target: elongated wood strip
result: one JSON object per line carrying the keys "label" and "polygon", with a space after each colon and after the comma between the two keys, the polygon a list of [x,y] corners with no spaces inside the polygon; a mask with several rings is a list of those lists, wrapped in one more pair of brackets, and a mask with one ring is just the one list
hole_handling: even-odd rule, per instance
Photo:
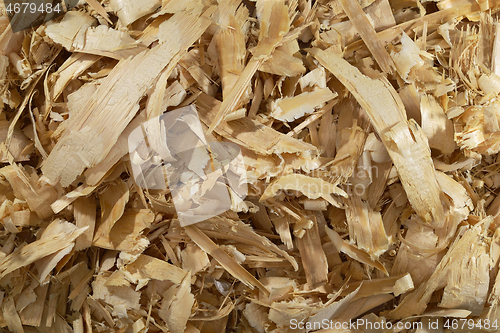
{"label": "elongated wood strip", "polygon": [[[218,310],[216,314],[212,316],[202,316],[190,317],[189,320],[192,321],[199,321],[208,322],[220,319],[229,315],[232,310],[233,310],[235,306],[234,303],[231,302],[228,304],[223,308]],[[184,331],[187,332],[189,331]]]}
{"label": "elongated wood strip", "polygon": [[63,196],[50,205],[52,209],[56,214],[60,212],[69,205],[76,200],[81,197],[86,196],[93,192],[96,187],[94,186],[87,186],[83,184],[72,191],[67,193]]}
{"label": "elongated wood strip", "polygon": [[106,11],[100,3],[96,0],[86,0],[87,3],[97,12],[105,19],[108,23],[113,24],[109,17],[109,16]]}
{"label": "elongated wood strip", "polygon": [[3,316],[6,320],[6,323],[9,329],[14,333],[24,333],[24,331],[20,318],[16,309],[13,296],[9,296],[8,298],[3,301],[2,308]]}
{"label": "elongated wood strip", "polygon": [[335,321],[342,323],[347,322],[368,312],[369,311],[374,309],[381,305],[390,301],[394,299],[394,296],[387,294],[382,294],[363,298],[361,298],[351,302],[349,307],[348,307],[337,317]]}
{"label": "elongated wood strip", "polygon": [[[57,78],[50,92],[50,97],[52,101],[55,101],[61,94],[71,80],[75,79],[102,57],[90,54],[80,53],[73,53],[64,63],[58,70],[56,73]],[[50,109],[46,114],[50,113]]]}
{"label": "elongated wood strip", "polygon": [[127,33],[101,25],[95,28],[90,27],[85,30],[85,40],[81,46],[75,47],[74,51],[79,52],[92,54],[109,57],[119,60],[128,58],[128,57],[137,55],[146,49],[146,46],[139,43]]}
{"label": "elongated wood strip", "polygon": [[69,300],[73,300],[77,298],[88,286],[89,281],[92,279],[93,275],[93,271],[89,270],[88,272],[82,279],[74,288],[72,292],[69,294],[68,298]]}
{"label": "elongated wood strip", "polygon": [[77,199],[74,204],[74,215],[76,226],[80,228],[87,227],[88,225],[88,228],[81,236],[76,239],[75,247],[75,251],[82,250],[88,248],[92,245],[92,241],[94,236],[94,232],[96,220],[96,203],[94,195],[91,195],[87,197],[81,197]]}
{"label": "elongated wood strip", "polygon": [[431,95],[424,94],[421,99],[420,107],[422,120],[422,128],[424,132],[429,140],[429,144],[431,148],[439,149],[444,154],[450,154],[455,150],[456,146],[454,139],[454,135],[453,124],[451,120],[447,119],[446,115],[436,99]]}
{"label": "elongated wood strip", "polygon": [[323,88],[309,92],[305,92],[294,97],[281,99],[271,105],[273,109],[272,116],[274,118],[283,121],[290,122],[314,111],[316,107],[337,97],[337,93],[333,93],[329,88]]}
{"label": "elongated wood strip", "polygon": [[346,295],[353,291],[360,286],[361,287],[357,295],[358,298],[372,296],[382,294],[394,293],[395,296],[399,296],[400,294],[413,289],[413,284],[410,273],[394,276],[366,281],[355,282],[349,283],[349,287],[343,290],[341,295]]}
{"label": "elongated wood strip", "polygon": [[382,70],[387,73],[391,74],[394,68],[394,64],[381,41],[378,37],[371,23],[368,19],[358,1],[346,0],[339,0],[339,2],[345,12],[372,54]]}
{"label": "elongated wood strip", "polygon": [[203,222],[199,224],[199,228],[203,228],[204,233],[208,234],[214,232],[209,230],[221,230],[225,229],[228,231],[221,232],[217,232],[218,235],[212,236],[215,238],[222,239],[227,238],[238,242],[247,244],[273,252],[284,257],[293,267],[297,272],[298,268],[298,265],[296,261],[293,257],[273,243],[266,237],[259,235],[248,225],[240,221],[235,221],[230,219],[218,217],[210,219],[208,224]]}
{"label": "elongated wood strip", "polygon": [[171,72],[163,70],[165,71],[161,74],[156,83],[153,92],[149,96],[146,108],[147,119],[151,119],[159,116],[165,111],[161,109],[162,104],[165,94],[167,83],[168,78]]}
{"label": "elongated wood strip", "polygon": [[185,52],[201,35],[211,23],[209,17],[215,8],[210,8],[201,16],[191,12],[183,12],[175,15],[164,23],[160,29],[160,39],[164,40],[168,35],[177,34],[176,38],[170,38],[168,42],[164,42],[150,50],[149,49],[132,58],[122,61],[116,66],[97,90],[84,108],[85,114],[69,119],[67,129],[52,151],[42,167],[42,171],[51,182],[55,183],[59,181],[63,187],[68,187],[85,168],[95,166],[104,159],[115,143],[120,135],[139,109],[139,101],[160,74],[165,67],[169,66],[172,70],[178,59],[180,53]]}
{"label": "elongated wood strip", "polygon": [[321,244],[321,240],[318,229],[318,224],[314,223],[313,227],[305,232],[304,236],[300,238],[296,238],[296,243],[300,253],[307,281],[312,288],[316,288],[326,283],[327,282],[328,266],[327,259]]}
{"label": "elongated wood strip", "polygon": [[286,245],[288,250],[294,249],[293,248],[293,244],[292,237],[290,231],[289,219],[290,219],[288,215],[282,216],[275,216],[273,213],[273,217],[270,219],[274,225],[276,231],[280,236],[281,241]]}
{"label": "elongated wood strip", "polygon": [[43,285],[50,283],[50,278],[49,274],[61,263],[63,263],[67,257],[72,251],[74,247],[74,243],[71,244],[60,250],[56,252],[38,260],[35,262],[35,266],[38,272],[37,279]]}
{"label": "elongated wood strip", "polygon": [[258,79],[257,78],[256,85],[256,86],[254,90],[254,97],[252,100],[250,109],[248,113],[248,118],[250,119],[254,119],[259,109],[263,96],[263,84],[262,80]]}
{"label": "elongated wood strip", "polygon": [[134,283],[141,279],[149,278],[163,281],[168,280],[179,285],[188,274],[188,272],[163,260],[152,257],[147,255],[141,254],[134,262],[125,266],[123,270],[130,274]]}
{"label": "elongated wood strip", "polygon": [[308,322],[313,324],[326,322],[331,319],[334,318],[344,311],[347,307],[351,305],[357,296],[358,293],[361,288],[359,287],[353,291],[348,295],[342,299],[336,302],[333,302],[323,308],[317,313],[309,318]]}
{"label": "elongated wood strip", "polygon": [[[92,308],[93,312],[97,312],[106,322],[110,327],[114,327],[115,323],[114,324],[113,318],[107,309],[97,300],[92,297],[93,296],[88,296],[86,300],[86,302],[84,302],[84,310],[86,305],[87,308]],[[90,311],[90,309],[86,311]],[[90,317],[90,312],[89,315]]]}
{"label": "elongated wood strip", "polygon": [[270,293],[265,286],[233,259],[207,236],[194,225],[184,226],[185,232],[191,239],[194,242],[202,249],[217,260],[230,274],[252,289],[256,287],[269,297]]}
{"label": "elongated wood strip", "polygon": [[282,190],[290,190],[299,191],[311,199],[317,199],[326,195],[333,193],[347,198],[347,194],[335,184],[323,180],[319,178],[308,177],[308,176],[297,174],[289,174],[291,175],[286,175],[279,178],[268,186],[262,195],[259,201],[263,201],[277,195]]}
{"label": "elongated wood strip", "polygon": [[99,195],[101,211],[101,223],[97,231],[96,236],[104,236],[109,234],[113,226],[122,216],[125,210],[125,206],[129,200],[129,192],[128,185],[120,179],[113,183],[104,191]]}
{"label": "elongated wood strip", "polygon": [[345,201],[349,204],[347,204],[346,213],[349,229],[350,241],[357,244],[358,248],[366,251],[372,258],[377,259],[388,249],[389,244],[382,220],[381,214],[372,210],[367,203],[361,200],[357,195],[352,198]]}
{"label": "elongated wood strip", "polygon": [[[297,139],[292,138],[258,122],[247,118],[243,118],[227,123],[221,123],[215,130],[216,133],[233,142],[254,151],[259,154],[264,155],[287,153],[295,153],[304,156],[317,154],[317,148],[310,144]],[[210,96],[202,93],[196,101],[201,121],[208,126],[214,119],[216,114],[221,106],[221,102]],[[258,135],[253,134],[258,132]]]}
{"label": "elongated wood strip", "polygon": [[[367,112],[377,132],[381,133],[400,122],[404,122],[407,120],[403,103],[393,90],[392,92],[387,81],[379,80],[374,80],[364,75],[355,67],[350,64],[337,53],[324,51],[316,48],[308,50],[325,68],[338,78],[345,87],[351,92],[358,102]],[[378,110],[383,107],[387,108],[384,113]]]}
{"label": "elongated wood strip", "polygon": [[63,230],[52,237],[44,238],[26,245],[17,249],[3,260],[0,265],[0,278],[19,268],[30,264],[42,258],[67,247],[79,236],[87,229],[83,228],[78,229],[74,228],[66,231]]}
{"label": "elongated wood strip", "polygon": [[311,53],[320,63],[340,80],[353,95],[361,106],[365,109],[375,129],[380,136],[396,168],[409,200],[418,215],[426,221],[441,226],[444,222],[444,212],[441,200],[442,193],[437,182],[434,172],[434,167],[427,139],[419,126],[413,120],[407,121],[404,106],[398,94],[387,80],[374,80],[362,74],[358,69],[351,65],[339,55],[332,52],[326,52],[319,49],[311,49]]}
{"label": "elongated wood strip", "polygon": [[385,275],[389,276],[389,274],[384,266],[379,261],[375,261],[371,259],[368,253],[359,249],[354,246],[343,240],[338,233],[331,229],[325,226],[325,230],[328,236],[335,247],[338,251],[346,254],[353,259],[368,265],[376,268],[383,272]]}
{"label": "elongated wood strip", "polygon": [[99,184],[119,161],[124,156],[127,154],[129,149],[128,144],[128,140],[130,133],[142,123],[146,121],[146,118],[141,113],[132,120],[119,137],[110,151],[102,161],[93,167],[88,169],[84,173],[88,185],[94,186]]}
{"label": "elongated wood strip", "polygon": [[255,73],[263,63],[265,59],[254,59],[252,58],[243,71],[241,75],[235,85],[231,91],[222,103],[220,108],[213,122],[208,129],[208,133],[211,133],[229,113],[233,111],[236,107],[239,101],[251,79]]}
{"label": "elongated wood strip", "polygon": [[252,58],[242,72],[236,83],[227,97],[225,96],[220,108],[213,121],[209,126],[208,133],[212,132],[230,112],[234,111],[241,97],[249,84],[252,77],[260,67],[269,57],[274,50],[282,41],[283,36],[287,33],[290,27],[289,22],[288,9],[283,0],[275,1],[259,1],[258,8],[262,6],[262,13],[261,28],[259,38],[259,42],[255,50]]}
{"label": "elongated wood strip", "polygon": [[235,2],[226,1],[228,2],[221,2],[221,15],[218,20],[219,28],[217,32],[213,37],[214,41],[221,73],[221,79],[223,94],[223,98],[228,97],[238,80],[244,69],[244,63],[246,54],[245,37],[242,28],[248,16],[248,11],[247,9],[244,16],[239,18],[232,11],[235,9],[225,8],[222,6],[234,6]]}

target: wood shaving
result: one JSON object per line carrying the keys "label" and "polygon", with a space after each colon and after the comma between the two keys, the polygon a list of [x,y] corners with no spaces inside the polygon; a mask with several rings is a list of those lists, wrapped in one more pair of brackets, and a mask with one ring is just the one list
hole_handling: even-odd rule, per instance
{"label": "wood shaving", "polygon": [[[7,332],[107,333],[184,332],[188,333],[243,332],[247,333],[370,332],[369,324],[421,323],[422,328],[396,330],[400,332],[498,332],[500,327],[500,175],[498,165],[500,146],[500,0],[468,0],[244,0],[86,0],[55,20],[15,33],[9,23],[7,4],[0,4],[0,280],[0,327]],[[473,331],[444,325],[454,318],[476,323]],[[169,122],[157,118],[185,107],[193,111]],[[359,319],[365,322],[365,327],[337,329]],[[135,174],[137,165],[148,171],[140,181]],[[227,206],[214,192],[227,191]],[[220,206],[228,210],[216,216],[208,214]],[[176,159],[187,171],[171,167]],[[166,142],[178,137],[178,146]],[[141,133],[145,142],[133,141]],[[182,218],[193,216],[190,226]]]}

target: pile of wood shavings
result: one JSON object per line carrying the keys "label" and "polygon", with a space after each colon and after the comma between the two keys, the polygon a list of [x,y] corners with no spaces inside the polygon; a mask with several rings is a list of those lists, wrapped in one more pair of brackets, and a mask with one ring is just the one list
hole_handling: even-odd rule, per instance
{"label": "pile of wood shavings", "polygon": [[[497,158],[500,148],[500,49],[499,0],[261,0],[253,1],[223,0],[86,0],[60,18],[29,30],[13,33],[3,7],[0,22],[0,162],[0,325],[12,332],[175,332],[337,332],[335,324],[361,318],[370,323],[423,322],[436,319],[442,329],[449,318],[465,318],[479,325],[444,328],[445,332],[496,332],[500,323],[500,227],[500,178]],[[147,120],[186,105],[195,105],[208,135],[240,145],[244,158],[249,195],[222,215],[185,227],[180,225],[169,190],[140,189],[132,175],[127,141],[129,133]],[[360,327],[343,332],[367,332]],[[318,326],[326,320],[332,329]]]}

